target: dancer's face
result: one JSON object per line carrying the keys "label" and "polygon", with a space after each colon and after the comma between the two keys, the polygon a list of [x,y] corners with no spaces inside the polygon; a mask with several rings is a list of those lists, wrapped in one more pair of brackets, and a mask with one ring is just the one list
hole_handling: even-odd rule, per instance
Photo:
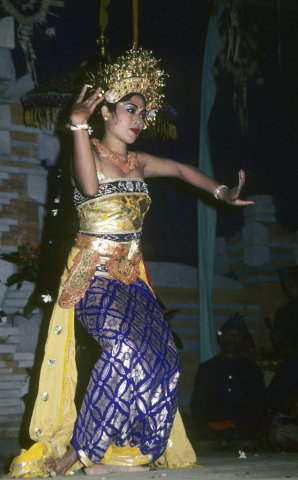
{"label": "dancer's face", "polygon": [[126,101],[121,101],[117,103],[116,112],[111,114],[106,124],[106,128],[114,135],[128,144],[132,144],[144,127],[144,122],[146,114],[144,98],[138,95],[135,95]]}

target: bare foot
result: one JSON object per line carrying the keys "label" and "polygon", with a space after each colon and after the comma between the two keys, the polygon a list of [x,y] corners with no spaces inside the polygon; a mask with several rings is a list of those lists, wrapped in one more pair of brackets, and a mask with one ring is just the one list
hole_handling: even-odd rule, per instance
{"label": "bare foot", "polygon": [[51,477],[54,477],[63,475],[75,464],[78,459],[75,449],[72,447],[63,455],[62,459],[50,457],[45,460],[44,466]]}
{"label": "bare foot", "polygon": [[120,472],[130,472],[143,471],[147,471],[149,470],[149,466],[135,466],[131,467],[114,465],[100,464],[95,464],[91,467],[85,468],[85,474],[88,475],[97,475],[109,473]]}

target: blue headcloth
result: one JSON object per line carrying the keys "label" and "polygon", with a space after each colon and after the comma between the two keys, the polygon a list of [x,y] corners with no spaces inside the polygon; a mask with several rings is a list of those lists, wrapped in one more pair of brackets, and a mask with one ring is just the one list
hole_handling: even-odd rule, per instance
{"label": "blue headcloth", "polygon": [[229,319],[224,323],[220,329],[221,334],[222,333],[227,330],[230,329],[237,329],[242,333],[244,338],[247,338],[251,336],[249,331],[244,321],[244,316],[241,316],[238,312],[233,315],[230,315]]}

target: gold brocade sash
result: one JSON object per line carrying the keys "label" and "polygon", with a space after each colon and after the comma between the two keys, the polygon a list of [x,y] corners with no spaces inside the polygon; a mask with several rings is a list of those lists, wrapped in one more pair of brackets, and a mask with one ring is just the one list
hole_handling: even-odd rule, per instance
{"label": "gold brocade sash", "polygon": [[93,198],[81,205],[77,207],[77,211],[80,225],[80,231],[83,233],[95,234],[102,233],[136,232],[141,230],[145,215],[149,208],[151,201],[149,195],[134,193],[129,195],[123,194],[108,195],[105,197]]}
{"label": "gold brocade sash", "polygon": [[75,245],[71,251],[71,265],[68,265],[68,272],[67,277],[62,286],[61,292],[58,302],[60,307],[65,308],[70,308],[79,302],[84,296],[89,287],[91,281],[95,275],[97,266],[101,264],[101,257],[104,257],[104,262],[109,275],[127,285],[136,281],[140,273],[139,266],[142,257],[140,249],[140,243],[134,240],[124,244],[100,238],[90,235],[79,234],[78,232]]}
{"label": "gold brocade sash", "polygon": [[118,245],[113,252],[109,260],[107,260],[105,264],[109,273],[112,277],[117,279],[127,285],[136,281],[140,273],[139,268],[139,264],[142,258],[142,255],[140,251],[140,247],[138,243],[134,241],[127,245],[123,244]]}

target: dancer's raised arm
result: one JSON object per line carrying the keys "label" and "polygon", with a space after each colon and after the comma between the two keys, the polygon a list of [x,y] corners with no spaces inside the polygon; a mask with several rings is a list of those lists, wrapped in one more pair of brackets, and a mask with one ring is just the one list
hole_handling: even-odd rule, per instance
{"label": "dancer's raised arm", "polygon": [[244,201],[238,198],[245,183],[245,174],[243,170],[239,171],[238,185],[231,189],[221,185],[216,181],[192,165],[186,164],[140,152],[138,154],[139,162],[143,169],[145,178],[156,177],[176,177],[182,179],[188,183],[206,191],[212,194],[217,194],[217,198],[222,200],[229,204],[240,206],[244,206],[255,203],[251,201]]}
{"label": "dancer's raised arm", "polygon": [[84,99],[87,90],[87,86],[84,86],[76,102],[71,109],[69,125],[73,132],[74,142],[74,153],[71,168],[73,182],[81,192],[90,197],[94,196],[98,190],[98,185],[97,172],[94,154],[91,148],[89,135],[88,132],[88,120],[97,106],[105,98],[98,96],[100,88],[92,95],[85,100]]}

